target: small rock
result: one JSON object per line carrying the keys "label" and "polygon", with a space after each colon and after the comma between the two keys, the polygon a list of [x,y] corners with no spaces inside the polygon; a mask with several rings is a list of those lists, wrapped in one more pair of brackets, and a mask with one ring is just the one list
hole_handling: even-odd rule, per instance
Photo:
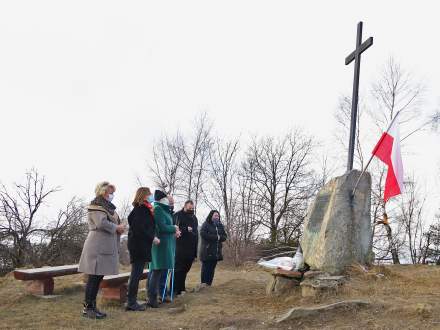
{"label": "small rock", "polygon": [[181,313],[185,311],[186,311],[187,307],[187,305],[185,304],[183,305],[178,307],[170,308],[166,311],[170,314],[176,314]]}
{"label": "small rock", "polygon": [[62,296],[58,295],[34,295],[37,297],[43,299],[52,300],[50,299],[55,299]]}
{"label": "small rock", "polygon": [[202,284],[198,284],[192,291],[194,293],[200,292],[203,289],[207,287],[208,287],[208,285],[204,283],[200,283]]}
{"label": "small rock", "polygon": [[328,276],[329,274],[322,271],[308,271],[304,273],[304,279],[313,278],[320,276]]}
{"label": "small rock", "polygon": [[416,306],[416,310],[418,314],[425,318],[427,318],[431,316],[432,312],[432,305],[424,303],[418,303]]}
{"label": "small rock", "polygon": [[321,281],[332,281],[341,282],[345,280],[345,276],[319,276],[317,279]]}

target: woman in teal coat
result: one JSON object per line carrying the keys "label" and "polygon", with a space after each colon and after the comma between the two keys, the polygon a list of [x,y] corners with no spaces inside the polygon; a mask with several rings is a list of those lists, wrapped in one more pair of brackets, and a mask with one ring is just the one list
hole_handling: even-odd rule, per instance
{"label": "woman in teal coat", "polygon": [[156,236],[160,241],[159,245],[153,245],[151,252],[151,262],[149,271],[152,273],[149,283],[148,292],[148,306],[155,308],[158,308],[157,297],[160,283],[160,279],[168,270],[174,268],[175,238],[181,235],[178,226],[173,225],[173,221],[170,209],[170,197],[160,190],[156,190],[154,194],[155,204],[154,211],[154,215],[156,227]]}

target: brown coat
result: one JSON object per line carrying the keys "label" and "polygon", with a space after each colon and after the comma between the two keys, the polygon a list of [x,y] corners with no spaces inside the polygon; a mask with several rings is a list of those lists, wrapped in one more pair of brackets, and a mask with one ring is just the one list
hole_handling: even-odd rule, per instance
{"label": "brown coat", "polygon": [[89,232],[86,240],[84,244],[79,264],[79,271],[86,274],[93,275],[115,275],[119,273],[119,243],[120,235],[117,235],[116,228],[120,221],[116,213],[112,216],[103,208],[99,206],[91,205],[88,208],[88,220]]}

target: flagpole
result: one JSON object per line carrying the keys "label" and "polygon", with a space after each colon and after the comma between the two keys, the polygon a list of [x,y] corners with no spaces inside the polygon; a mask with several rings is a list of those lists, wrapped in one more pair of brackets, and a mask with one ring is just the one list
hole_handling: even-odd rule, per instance
{"label": "flagpole", "polygon": [[[364,168],[359,176],[354,188],[352,192],[350,197],[353,198],[355,194],[357,188],[360,182],[361,178],[366,171],[374,156],[374,152],[373,152],[367,164]],[[376,146],[377,147],[381,144],[384,138],[386,133],[388,133],[388,132],[395,120],[398,116],[401,111],[401,110],[397,112],[397,113],[392,120],[387,129],[382,135],[380,140],[379,141]],[[377,149],[375,147],[375,149],[373,151]]]}

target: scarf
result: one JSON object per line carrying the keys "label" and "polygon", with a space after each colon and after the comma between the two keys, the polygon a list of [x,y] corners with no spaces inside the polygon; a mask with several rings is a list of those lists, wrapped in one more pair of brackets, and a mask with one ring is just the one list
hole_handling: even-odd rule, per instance
{"label": "scarf", "polygon": [[148,201],[144,201],[143,205],[148,208],[148,209],[150,212],[153,218],[154,216],[154,209],[152,205]]}
{"label": "scarf", "polygon": [[97,197],[91,201],[91,205],[99,206],[105,209],[109,214],[113,216],[115,213],[116,206],[109,201],[102,197],[103,196],[99,196]]}

